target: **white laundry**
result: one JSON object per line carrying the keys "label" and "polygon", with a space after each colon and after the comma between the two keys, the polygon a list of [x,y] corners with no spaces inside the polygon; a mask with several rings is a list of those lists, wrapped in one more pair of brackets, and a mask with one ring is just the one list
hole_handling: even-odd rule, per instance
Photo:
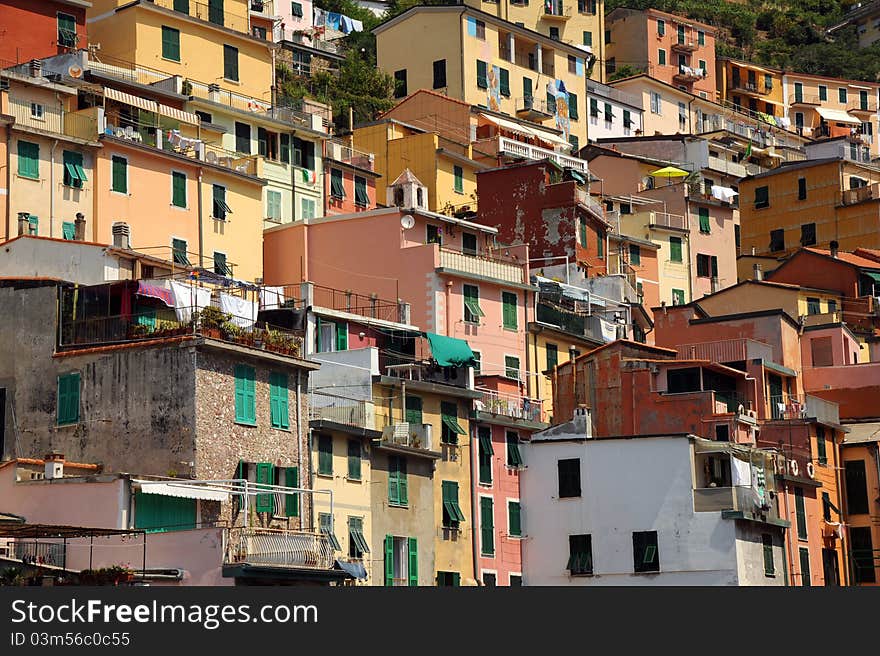
{"label": "white laundry", "polygon": [[711,190],[711,196],[723,202],[731,202],[739,193],[730,188],[718,185],[712,185]]}
{"label": "white laundry", "polygon": [[731,456],[731,469],[732,485],[734,486],[751,487],[751,468],[750,463]]}
{"label": "white laundry", "polygon": [[231,322],[236,325],[242,328],[251,328],[256,320],[258,311],[258,304],[240,297],[220,292],[219,296],[221,312],[231,315]]}
{"label": "white laundry", "polygon": [[176,281],[169,281],[170,288],[174,303],[176,315],[179,321],[187,323],[191,320],[193,308],[201,309],[210,305],[211,299],[211,290]]}
{"label": "white laundry", "polygon": [[285,302],[284,292],[284,288],[280,286],[276,286],[274,287],[263,287],[260,291],[260,303],[261,309],[277,309]]}
{"label": "white laundry", "polygon": [[607,342],[615,341],[617,337],[617,327],[615,323],[607,321],[601,318],[599,320],[603,339]]}

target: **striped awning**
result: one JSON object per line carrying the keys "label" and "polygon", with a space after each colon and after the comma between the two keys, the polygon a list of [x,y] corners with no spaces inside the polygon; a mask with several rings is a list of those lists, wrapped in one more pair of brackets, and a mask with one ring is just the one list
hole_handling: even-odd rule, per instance
{"label": "striped awning", "polygon": [[159,104],[155,101],[140,97],[120,91],[116,89],[104,87],[104,96],[109,99],[152,112],[159,112]]}
{"label": "striped awning", "polygon": [[210,489],[196,485],[188,485],[185,483],[148,482],[144,481],[140,481],[140,491],[144,494],[153,494],[172,497],[214,501],[227,501],[229,498],[229,493],[219,489]]}
{"label": "striped awning", "polygon": [[200,121],[199,117],[195,114],[171,107],[165,105],[159,104],[158,107],[161,115],[186,123],[194,125],[198,125]]}

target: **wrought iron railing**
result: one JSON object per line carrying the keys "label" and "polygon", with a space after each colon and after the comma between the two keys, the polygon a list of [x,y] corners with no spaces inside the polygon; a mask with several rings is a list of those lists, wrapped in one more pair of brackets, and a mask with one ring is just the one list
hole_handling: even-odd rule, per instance
{"label": "wrought iron railing", "polygon": [[327,536],[323,534],[303,531],[291,531],[254,528],[235,527],[226,529],[226,542],[223,561],[227,564],[246,564],[279,567],[319,569],[329,569],[335,564],[334,551]]}
{"label": "wrought iron railing", "polygon": [[534,422],[544,422],[543,400],[518,395],[502,393],[490,390],[479,390],[483,396],[475,402],[476,410],[515,419],[519,419]]}
{"label": "wrought iron railing", "polygon": [[442,247],[440,247],[440,267],[451,269],[498,280],[522,284],[526,283],[525,274],[525,264],[505,260],[498,257],[490,257],[479,255],[472,255]]}

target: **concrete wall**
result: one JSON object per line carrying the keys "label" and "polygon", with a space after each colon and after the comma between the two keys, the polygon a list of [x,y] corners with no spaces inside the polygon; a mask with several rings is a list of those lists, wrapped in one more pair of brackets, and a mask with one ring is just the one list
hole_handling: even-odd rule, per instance
{"label": "concrete wall", "polygon": [[46,277],[67,280],[85,285],[92,285],[127,277],[131,273],[120,269],[118,259],[106,253],[105,247],[96,244],[29,237],[22,237],[7,243],[0,252],[0,277]]}

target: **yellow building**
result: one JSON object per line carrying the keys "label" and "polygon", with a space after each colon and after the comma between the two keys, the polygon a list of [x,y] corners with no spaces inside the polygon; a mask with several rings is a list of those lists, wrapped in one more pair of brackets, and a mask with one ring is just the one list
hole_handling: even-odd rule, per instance
{"label": "yellow building", "polygon": [[717,85],[718,96],[722,104],[756,114],[760,112],[772,116],[786,116],[783,88],[783,72],[777,69],[720,56],[716,61]]}
{"label": "yellow building", "polygon": [[851,25],[856,26],[858,37],[858,44],[860,48],[866,48],[880,40],[880,0],[858,2],[851,6],[850,10],[839,24],[833,26],[827,30],[827,34],[834,37],[837,31]]}
{"label": "yellow building", "polygon": [[[499,0],[494,3],[488,3],[482,0],[466,0],[466,4],[511,23],[519,23],[530,29],[553,38],[567,42],[580,44],[600,62],[604,62],[605,42],[605,0],[558,0],[528,3],[522,0]],[[592,70],[592,79],[602,82],[603,66],[595,65]]]}
{"label": "yellow building", "polygon": [[428,210],[445,213],[467,207],[476,211],[476,171],[486,167],[473,160],[471,144],[454,142],[439,135],[393,119],[383,119],[377,122],[360,126],[354,130],[354,144],[358,148],[375,154],[375,170],[383,176],[376,181],[376,196],[379,203],[386,203],[386,189],[408,168],[428,189]]}
{"label": "yellow building", "polygon": [[[90,44],[100,44],[101,61],[108,63],[125,62],[179,76],[196,84],[214,84],[231,94],[270,102],[274,76],[274,43],[250,35],[249,0],[229,0],[206,3],[169,0],[94,0],[86,15]],[[188,11],[176,11],[174,7],[183,7]]]}
{"label": "yellow building", "polygon": [[560,129],[564,138],[575,148],[586,142],[588,119],[585,104],[588,54],[582,48],[559,41],[470,7],[459,6],[416,6],[375,28],[378,67],[396,78],[396,95],[401,98],[418,89],[431,89],[473,105],[480,105],[509,116],[529,114],[534,122]]}
{"label": "yellow building", "polygon": [[[829,248],[831,241],[837,241],[840,249],[850,251],[856,248],[880,248],[880,173],[876,168],[838,157],[824,157],[795,163],[741,179],[739,187],[740,197],[741,253],[782,256],[802,246]],[[834,146],[833,141],[816,147]]]}
{"label": "yellow building", "polygon": [[631,214],[620,214],[620,229],[622,234],[643,238],[659,247],[657,254],[659,299],[669,305],[687,304],[692,299],[689,230],[689,223],[686,216],[659,211],[644,211]]}

